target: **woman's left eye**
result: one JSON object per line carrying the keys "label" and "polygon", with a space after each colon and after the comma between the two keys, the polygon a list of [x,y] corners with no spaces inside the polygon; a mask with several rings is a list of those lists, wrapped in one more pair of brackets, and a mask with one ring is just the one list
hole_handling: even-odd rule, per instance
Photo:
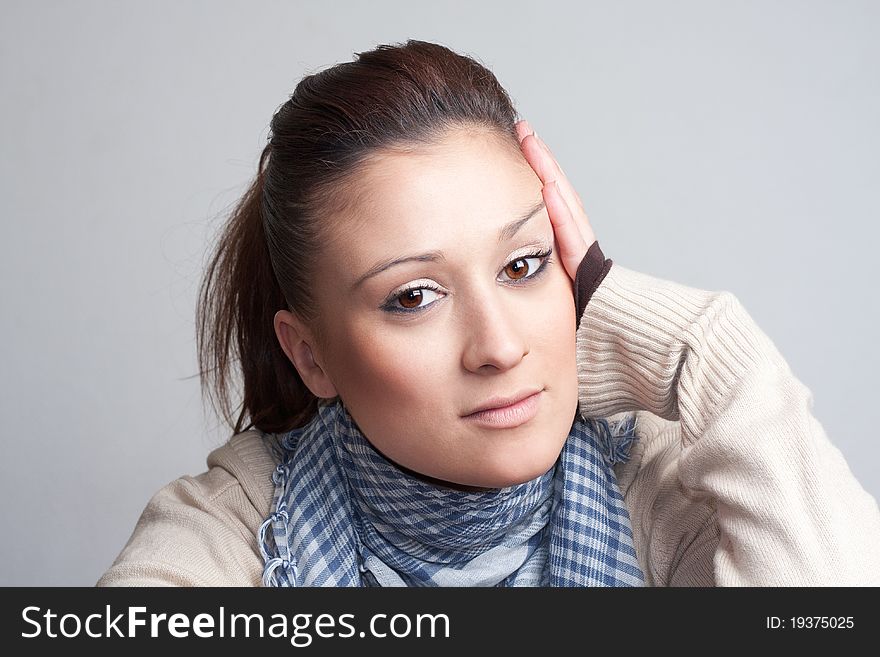
{"label": "woman's left eye", "polygon": [[501,272],[507,276],[510,281],[515,282],[532,277],[544,268],[550,252],[548,252],[519,257],[507,264]]}

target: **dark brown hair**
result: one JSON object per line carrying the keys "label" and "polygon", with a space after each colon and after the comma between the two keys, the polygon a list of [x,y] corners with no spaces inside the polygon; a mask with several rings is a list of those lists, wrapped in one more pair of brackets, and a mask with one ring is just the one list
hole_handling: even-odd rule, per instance
{"label": "dark brown hair", "polygon": [[[472,126],[497,133],[519,150],[514,127],[517,117],[512,101],[492,72],[475,60],[434,43],[409,39],[405,44],[381,45],[368,52],[356,53],[356,59],[304,77],[271,119],[269,140],[260,157],[257,174],[221,232],[203,278],[196,311],[197,346],[202,390],[236,434],[252,427],[270,433],[280,433],[305,424],[316,411],[317,401],[281,348],[274,331],[274,314],[287,307],[305,322],[313,322],[319,311],[310,290],[312,265],[331,226],[320,218],[342,211],[357,198],[353,183],[360,168],[381,151],[410,150],[436,141],[451,128]],[[236,421],[230,397],[234,373],[242,377],[243,397]]]}

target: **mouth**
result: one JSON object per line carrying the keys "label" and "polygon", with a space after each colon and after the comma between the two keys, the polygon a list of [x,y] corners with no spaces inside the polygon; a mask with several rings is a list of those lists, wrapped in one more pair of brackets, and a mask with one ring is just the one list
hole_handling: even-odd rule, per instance
{"label": "mouth", "polygon": [[534,418],[538,411],[543,394],[543,389],[535,391],[526,391],[507,398],[492,398],[472,412],[462,417],[468,422],[489,428],[503,429],[512,428],[522,425]]}

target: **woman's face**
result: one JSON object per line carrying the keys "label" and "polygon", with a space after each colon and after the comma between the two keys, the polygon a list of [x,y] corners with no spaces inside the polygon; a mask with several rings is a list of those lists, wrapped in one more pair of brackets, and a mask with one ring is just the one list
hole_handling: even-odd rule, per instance
{"label": "woman's face", "polygon": [[[319,260],[316,283],[321,345],[312,344],[315,357],[359,427],[377,450],[401,466],[435,479],[472,487],[503,487],[534,479],[552,467],[570,430],[577,404],[573,284],[557,257],[553,229],[542,199],[541,182],[516,146],[484,131],[457,129],[439,143],[410,154],[386,153],[372,161],[358,181],[357,203],[333,220],[333,236]],[[497,398],[517,398],[536,392],[520,409],[478,418],[469,414]]]}

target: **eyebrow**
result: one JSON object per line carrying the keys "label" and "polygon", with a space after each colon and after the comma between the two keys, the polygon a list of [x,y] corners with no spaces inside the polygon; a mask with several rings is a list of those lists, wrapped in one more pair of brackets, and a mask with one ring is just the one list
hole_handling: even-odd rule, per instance
{"label": "eyebrow", "polygon": [[[357,280],[353,285],[353,289],[357,288],[366,280],[392,267],[409,262],[436,262],[446,260],[441,251],[430,251],[420,254],[400,257],[386,260],[376,264]],[[499,234],[498,242],[501,243],[512,238],[526,223],[545,207],[545,202],[542,197],[542,200],[530,207],[518,218],[504,225]]]}

